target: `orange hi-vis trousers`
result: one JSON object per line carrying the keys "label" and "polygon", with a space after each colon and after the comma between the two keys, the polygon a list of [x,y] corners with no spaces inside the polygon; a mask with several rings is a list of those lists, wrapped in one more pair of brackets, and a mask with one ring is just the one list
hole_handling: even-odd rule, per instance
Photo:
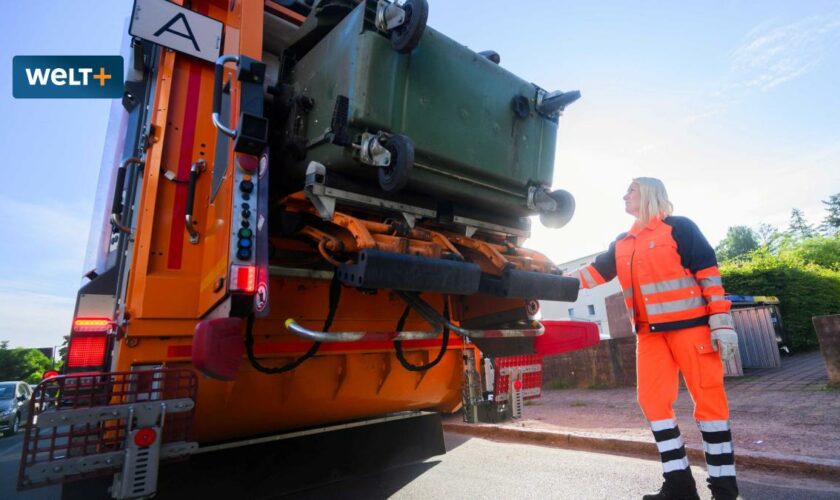
{"label": "orange hi-vis trousers", "polygon": [[647,420],[654,421],[675,418],[673,406],[677,399],[679,383],[678,377],[681,372],[695,405],[694,418],[699,421],[729,420],[729,410],[723,383],[723,365],[718,353],[712,349],[709,326],[704,325],[685,329],[656,333],[651,333],[645,326],[641,326],[637,335],[637,380],[638,402]]}

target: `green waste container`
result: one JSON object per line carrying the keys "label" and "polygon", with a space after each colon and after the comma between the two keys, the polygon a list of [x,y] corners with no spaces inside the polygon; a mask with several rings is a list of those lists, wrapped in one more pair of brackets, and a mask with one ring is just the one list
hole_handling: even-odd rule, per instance
{"label": "green waste container", "polygon": [[[427,26],[414,49],[407,53],[398,52],[383,32],[373,23],[377,2],[366,1],[354,8],[316,43],[307,36],[305,51],[296,61],[287,62],[282,79],[291,95],[285,134],[286,143],[297,145],[290,175],[302,177],[310,161],[317,161],[329,171],[376,186],[386,193],[406,191],[492,212],[520,217],[540,213],[546,214],[545,224],[559,227],[569,220],[575,201],[566,191],[549,192],[553,177],[558,118],[564,106],[578,97],[579,93],[549,93]],[[309,17],[319,15],[317,6]]]}

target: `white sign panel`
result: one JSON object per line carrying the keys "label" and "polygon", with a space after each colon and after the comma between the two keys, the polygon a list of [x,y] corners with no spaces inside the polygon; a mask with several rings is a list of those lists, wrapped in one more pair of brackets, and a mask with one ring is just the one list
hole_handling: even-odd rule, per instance
{"label": "white sign panel", "polygon": [[165,0],[135,0],[134,8],[129,29],[129,34],[174,50],[212,62],[216,61],[220,52],[223,25],[219,21],[184,8]]}

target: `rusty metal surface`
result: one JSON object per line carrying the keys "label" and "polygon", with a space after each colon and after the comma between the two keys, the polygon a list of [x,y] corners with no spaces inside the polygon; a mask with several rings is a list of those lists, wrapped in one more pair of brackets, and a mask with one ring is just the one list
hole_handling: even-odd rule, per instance
{"label": "rusty metal surface", "polygon": [[840,314],[835,315],[819,316],[812,318],[814,326],[820,346],[820,350],[824,359],[828,374],[829,382],[832,386],[840,387]]}

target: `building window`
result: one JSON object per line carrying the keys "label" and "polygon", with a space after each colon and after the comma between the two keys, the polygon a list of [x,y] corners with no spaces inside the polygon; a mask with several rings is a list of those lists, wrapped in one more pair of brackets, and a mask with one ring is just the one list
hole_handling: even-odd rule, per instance
{"label": "building window", "polygon": [[594,305],[589,305],[587,306],[588,310],[588,313],[591,315],[595,315],[595,309]]}

